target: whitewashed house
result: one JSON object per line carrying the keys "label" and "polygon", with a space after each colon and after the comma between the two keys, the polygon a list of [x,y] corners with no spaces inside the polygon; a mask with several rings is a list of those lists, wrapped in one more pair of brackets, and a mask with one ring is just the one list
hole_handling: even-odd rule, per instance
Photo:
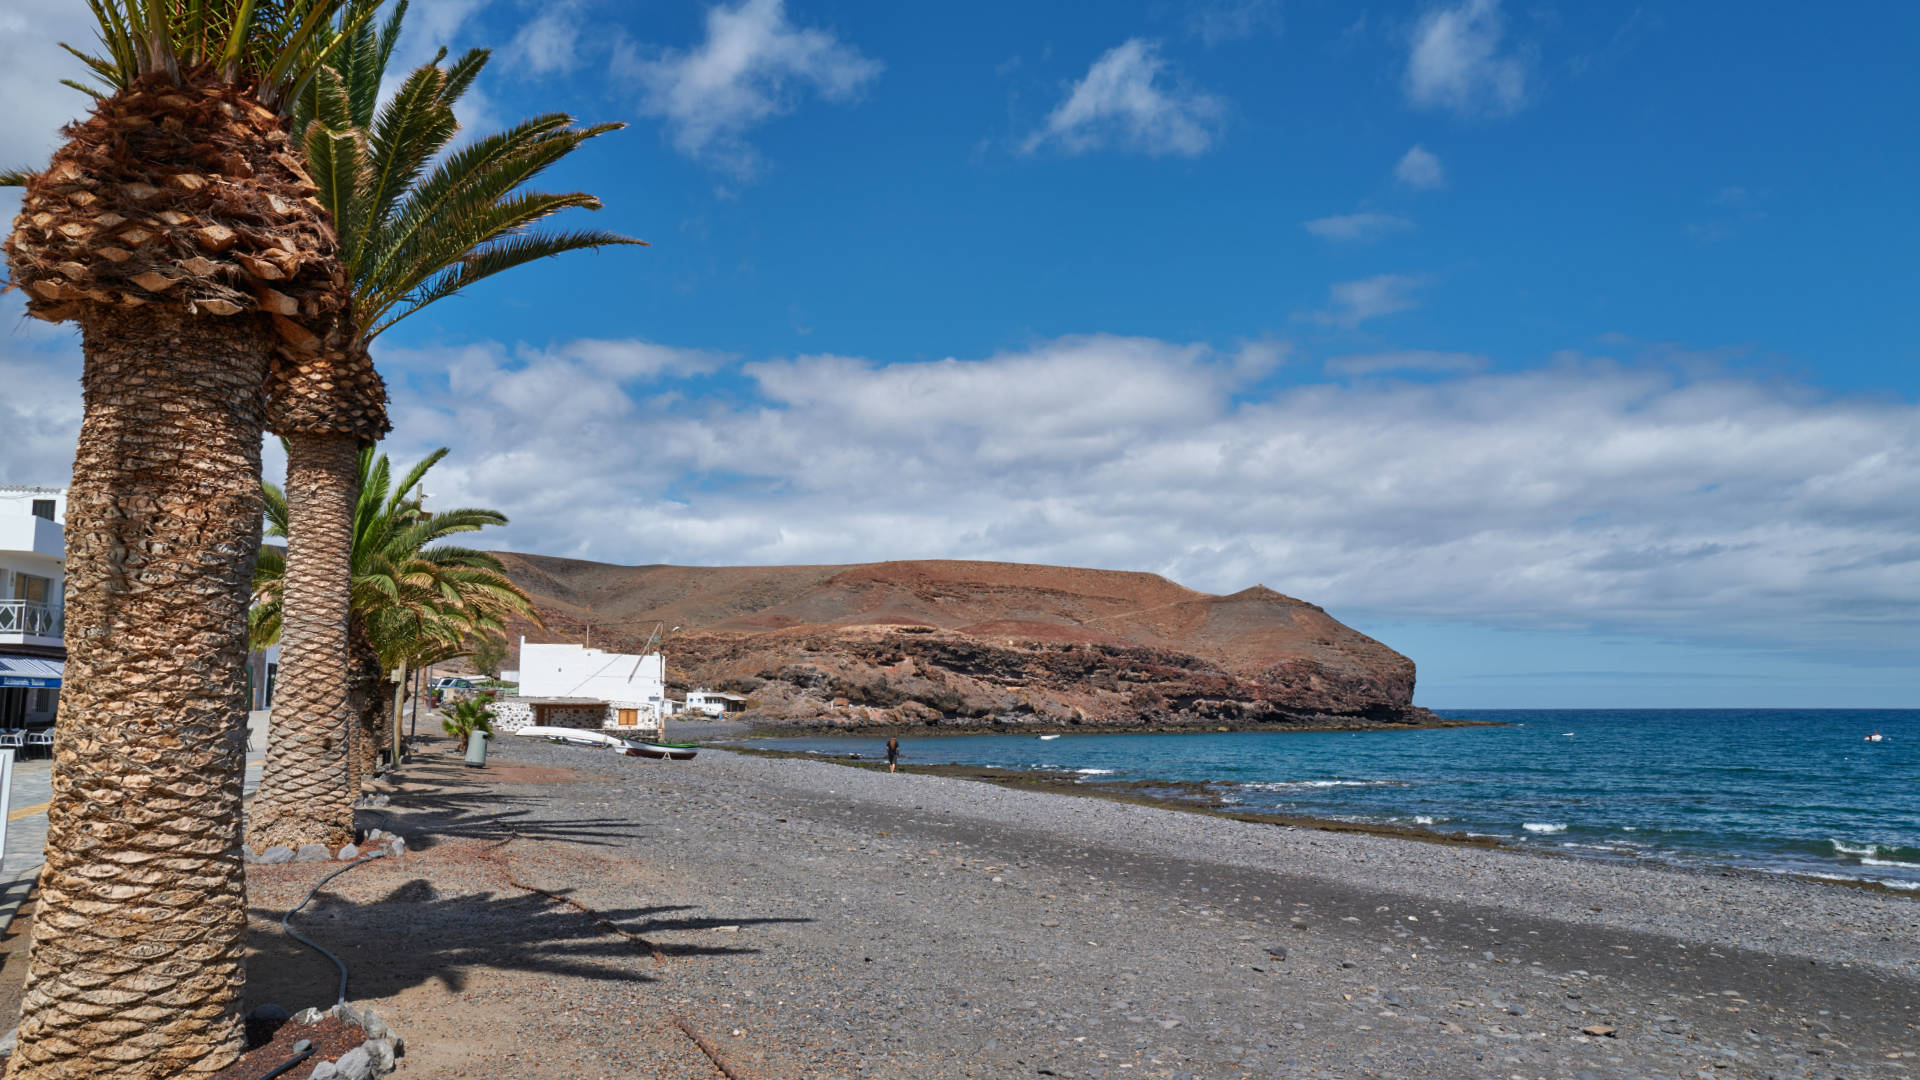
{"label": "whitewashed house", "polygon": [[604,729],[657,736],[670,705],[665,695],[665,657],[659,653],[641,655],[610,653],[571,644],[537,644],[521,639],[518,673],[519,694],[497,700],[491,707],[495,729],[507,734],[529,725]]}
{"label": "whitewashed house", "polygon": [[0,728],[43,727],[53,722],[64,669],[63,618],[64,598],[64,516],[67,488],[0,485]]}
{"label": "whitewashed house", "polygon": [[740,694],[712,691],[704,689],[688,692],[685,705],[686,710],[690,712],[699,712],[714,717],[721,717],[730,712],[742,711],[746,706],[747,698]]}

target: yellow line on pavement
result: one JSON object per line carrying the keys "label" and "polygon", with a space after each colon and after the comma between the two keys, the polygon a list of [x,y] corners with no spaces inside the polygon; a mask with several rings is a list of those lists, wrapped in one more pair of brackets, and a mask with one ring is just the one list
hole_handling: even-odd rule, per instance
{"label": "yellow line on pavement", "polygon": [[36,805],[15,810],[9,813],[7,820],[14,821],[45,813],[51,803],[42,803]]}

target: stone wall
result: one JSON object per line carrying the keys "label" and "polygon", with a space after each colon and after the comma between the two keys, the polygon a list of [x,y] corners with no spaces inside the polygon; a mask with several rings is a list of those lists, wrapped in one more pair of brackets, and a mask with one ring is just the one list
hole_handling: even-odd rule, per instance
{"label": "stone wall", "polygon": [[539,723],[545,726],[599,731],[606,724],[610,715],[605,705],[596,703],[577,705],[546,705],[539,708],[536,714]]}
{"label": "stone wall", "polygon": [[498,734],[513,734],[534,723],[532,706],[529,702],[515,698],[509,697],[496,700],[487,706],[493,729]]}

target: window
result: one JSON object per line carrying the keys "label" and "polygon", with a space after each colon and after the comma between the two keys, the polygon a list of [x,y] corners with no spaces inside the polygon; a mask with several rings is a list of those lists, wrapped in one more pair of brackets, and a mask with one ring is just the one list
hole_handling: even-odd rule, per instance
{"label": "window", "polygon": [[37,500],[32,500],[32,515],[51,521],[55,519],[55,500]]}
{"label": "window", "polygon": [[50,579],[28,574],[15,572],[14,599],[37,604],[47,604],[50,583]]}
{"label": "window", "polygon": [[46,713],[54,710],[54,690],[42,688],[35,691],[33,707],[33,711],[39,713]]}

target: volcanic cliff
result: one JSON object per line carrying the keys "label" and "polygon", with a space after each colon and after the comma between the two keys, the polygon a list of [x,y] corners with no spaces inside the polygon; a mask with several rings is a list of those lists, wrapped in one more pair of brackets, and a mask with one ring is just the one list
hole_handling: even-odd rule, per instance
{"label": "volcanic cliff", "polygon": [[515,627],[533,641],[590,641],[596,648],[639,653],[657,629],[666,629],[669,686],[732,690],[749,696],[752,721],[766,727],[857,729],[1159,729],[1400,726],[1440,722],[1411,703],[1416,668],[1410,659],[1334,620],[1319,607],[1258,586],[1225,596],[1201,593],[1146,573],[987,562],[911,561],[835,566],[739,567],[619,566],[534,555],[501,553],[511,577],[535,599],[549,630]]}

